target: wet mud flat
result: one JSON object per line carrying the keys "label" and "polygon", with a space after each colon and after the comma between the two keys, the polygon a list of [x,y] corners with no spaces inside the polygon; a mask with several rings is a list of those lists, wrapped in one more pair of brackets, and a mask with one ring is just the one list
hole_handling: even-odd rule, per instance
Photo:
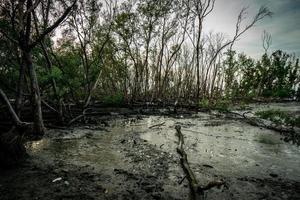
{"label": "wet mud flat", "polygon": [[[182,169],[176,149],[178,140],[175,133],[175,126],[180,125],[185,141],[184,147],[191,167],[200,183],[204,185],[211,181],[221,180],[226,183],[218,188],[213,188],[205,192],[206,199],[300,199],[300,147],[284,142],[281,135],[274,131],[249,125],[240,121],[227,118],[220,114],[200,112],[192,115],[160,116],[134,116],[124,119],[109,120],[106,125],[94,125],[75,127],[68,130],[49,130],[46,137],[42,140],[30,142],[26,144],[29,156],[23,164],[17,168],[0,172],[0,199],[135,199],[189,199],[190,192],[188,182]],[[299,106],[292,105],[299,110]]]}

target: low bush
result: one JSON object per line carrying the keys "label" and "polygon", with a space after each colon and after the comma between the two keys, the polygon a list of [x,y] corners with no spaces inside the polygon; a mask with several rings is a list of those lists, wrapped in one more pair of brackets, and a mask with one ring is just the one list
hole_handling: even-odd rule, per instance
{"label": "low bush", "polygon": [[295,126],[300,127],[300,116],[296,117],[291,117],[288,113],[288,112],[280,110],[270,109],[271,110],[259,111],[255,113],[259,118],[266,119],[278,124],[283,124],[295,127]]}
{"label": "low bush", "polygon": [[104,97],[103,98],[103,104],[108,105],[114,106],[118,106],[124,104],[124,98],[123,94],[119,93],[117,93],[113,95],[108,95]]}

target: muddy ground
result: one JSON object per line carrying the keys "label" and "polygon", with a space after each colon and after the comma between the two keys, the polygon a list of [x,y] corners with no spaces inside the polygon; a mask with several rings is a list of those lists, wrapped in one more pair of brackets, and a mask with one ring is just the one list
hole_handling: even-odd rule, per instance
{"label": "muddy ground", "polygon": [[[180,114],[172,116],[148,115],[131,116],[126,118],[115,113],[113,119],[97,125],[76,126],[66,130],[48,130],[46,137],[41,140],[26,143],[28,157],[24,163],[17,168],[0,172],[0,200],[23,199],[27,200],[38,199],[48,200],[53,199],[189,199],[189,189],[188,182],[180,165],[179,157],[176,151],[177,141],[174,125],[180,125],[185,139],[185,147],[191,167],[200,183],[204,185],[211,181],[218,180],[223,180],[225,185],[205,192],[206,199],[300,199],[300,147],[283,141],[284,136],[274,131],[249,125],[242,121],[229,118],[225,115],[214,112],[210,113],[198,113],[186,115]],[[247,109],[257,110],[277,107],[292,112],[299,113],[300,104],[273,104],[271,105],[251,105]]]}

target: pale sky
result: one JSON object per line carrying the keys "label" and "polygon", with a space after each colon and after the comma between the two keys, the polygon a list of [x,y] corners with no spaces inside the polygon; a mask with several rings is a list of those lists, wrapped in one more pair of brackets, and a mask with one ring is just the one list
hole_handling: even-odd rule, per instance
{"label": "pale sky", "polygon": [[233,35],[238,14],[242,7],[248,7],[248,17],[250,20],[258,10],[260,6],[265,5],[273,12],[272,18],[267,17],[260,22],[254,27],[242,36],[242,38],[236,44],[234,48],[239,52],[243,52],[253,57],[258,58],[263,54],[262,41],[261,37],[264,29],[272,35],[272,45],[269,50],[270,52],[274,50],[281,49],[290,53],[294,53],[300,58],[300,0],[216,0],[216,4],[214,10],[205,22],[205,31],[207,32],[212,31],[225,33],[228,38],[232,38]]}

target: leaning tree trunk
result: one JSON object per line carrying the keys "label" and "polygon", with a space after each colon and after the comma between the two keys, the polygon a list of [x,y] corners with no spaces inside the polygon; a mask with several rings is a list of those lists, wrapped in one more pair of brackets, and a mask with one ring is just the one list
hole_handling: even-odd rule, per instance
{"label": "leaning tree trunk", "polygon": [[[54,94],[56,98],[58,106],[58,114],[59,120],[62,124],[64,122],[63,107],[63,101],[59,94],[57,87],[57,86],[56,82],[54,78],[51,78],[51,82]],[[48,73],[51,73],[52,65],[52,63],[49,56],[48,51],[43,41],[41,41],[41,45],[44,55],[45,58],[47,63],[47,67]]]}
{"label": "leaning tree trunk", "polygon": [[27,66],[29,73],[31,85],[32,95],[32,103],[33,109],[32,107],[33,112],[34,124],[34,130],[35,134],[39,135],[43,135],[45,131],[45,129],[43,121],[41,103],[41,99],[39,87],[37,77],[37,75],[32,62],[32,57],[31,52],[32,51],[28,50],[23,53],[26,66]]}

